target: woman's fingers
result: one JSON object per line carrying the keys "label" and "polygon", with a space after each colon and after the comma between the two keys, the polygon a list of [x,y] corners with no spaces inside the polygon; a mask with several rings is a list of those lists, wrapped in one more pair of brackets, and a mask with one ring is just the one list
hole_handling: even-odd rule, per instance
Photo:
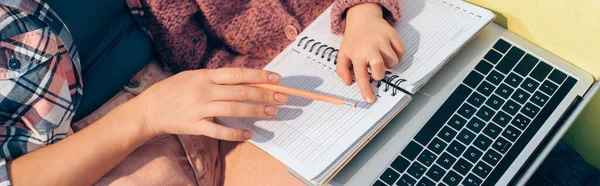
{"label": "woman's fingers", "polygon": [[217,85],[212,89],[211,94],[213,100],[218,101],[242,101],[257,102],[275,104],[284,104],[287,102],[288,96],[285,94],[265,89],[244,85]]}
{"label": "woman's fingers", "polygon": [[220,101],[216,101],[214,102],[209,102],[204,106],[205,110],[203,111],[204,115],[212,117],[226,117],[249,118],[271,118],[277,115],[278,111],[277,107],[257,104],[245,103],[240,102]]}
{"label": "woman's fingers", "polygon": [[350,69],[351,67],[351,62],[349,58],[344,54],[344,51],[340,50],[338,54],[338,57],[336,67],[336,72],[337,74],[342,80],[346,85],[350,85],[352,81],[352,74]]}
{"label": "woman's fingers", "polygon": [[375,101],[374,94],[371,89],[370,82],[370,77],[367,69],[367,65],[366,61],[363,61],[359,67],[357,62],[354,65],[354,71],[356,78],[357,83],[359,87],[364,100],[368,103],[374,103]]}
{"label": "woman's fingers", "polygon": [[213,83],[218,84],[230,85],[243,84],[260,83],[277,84],[281,81],[281,76],[276,73],[268,71],[256,69],[240,68],[222,68],[208,71],[208,77]]}
{"label": "woman's fingers", "polygon": [[190,126],[190,132],[194,135],[205,135],[205,136],[217,139],[229,141],[243,141],[252,138],[252,133],[250,130],[246,129],[233,128],[217,124],[208,120],[204,119]]}

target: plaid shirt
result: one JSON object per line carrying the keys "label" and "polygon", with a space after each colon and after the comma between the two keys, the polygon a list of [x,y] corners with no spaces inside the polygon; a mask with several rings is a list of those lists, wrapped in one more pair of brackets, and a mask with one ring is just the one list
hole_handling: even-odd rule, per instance
{"label": "plaid shirt", "polygon": [[[70,33],[62,21],[44,0],[0,0],[0,122],[1,126],[0,131],[0,185],[10,185],[6,163],[27,153],[64,139],[71,128],[71,121],[81,99],[83,88],[81,77],[81,68],[77,49]],[[139,24],[143,24],[142,17],[142,5],[139,0],[126,0],[131,9],[131,13]]]}

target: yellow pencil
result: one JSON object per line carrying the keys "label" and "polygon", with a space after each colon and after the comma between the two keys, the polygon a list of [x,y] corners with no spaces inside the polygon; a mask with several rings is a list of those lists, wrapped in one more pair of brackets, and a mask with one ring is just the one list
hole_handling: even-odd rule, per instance
{"label": "yellow pencil", "polygon": [[352,101],[346,100],[339,98],[323,95],[307,91],[291,88],[277,85],[267,84],[249,84],[249,86],[257,87],[266,89],[278,92],[296,96],[309,99],[321,101],[339,105],[345,105],[355,107],[357,106],[357,103]]}

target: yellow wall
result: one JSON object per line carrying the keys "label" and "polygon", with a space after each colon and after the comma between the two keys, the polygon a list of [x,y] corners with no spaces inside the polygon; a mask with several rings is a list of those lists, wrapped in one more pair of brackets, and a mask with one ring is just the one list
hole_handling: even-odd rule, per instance
{"label": "yellow wall", "polygon": [[562,58],[589,72],[594,75],[596,79],[600,78],[600,0],[466,0],[489,9],[497,13],[497,17],[496,22],[506,27],[510,30]]}
{"label": "yellow wall", "polygon": [[[600,77],[600,0],[466,0],[494,11],[497,15],[496,22],[523,37],[573,64],[594,75],[597,81]],[[586,161],[600,168],[600,130],[600,95],[598,95],[579,117],[563,139],[586,159]]]}

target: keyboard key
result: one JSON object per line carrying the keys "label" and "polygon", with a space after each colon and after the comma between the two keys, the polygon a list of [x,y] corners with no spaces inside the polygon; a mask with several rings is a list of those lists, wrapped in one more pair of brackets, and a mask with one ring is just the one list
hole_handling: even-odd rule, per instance
{"label": "keyboard key", "polygon": [[499,71],[507,75],[520,60],[523,56],[525,52],[518,48],[513,46],[504,57],[496,66],[495,68]]}
{"label": "keyboard key", "polygon": [[540,112],[540,108],[536,106],[529,102],[521,109],[521,113],[522,113],[527,116],[531,118],[535,118],[536,115]]}
{"label": "keyboard key", "polygon": [[471,169],[473,166],[473,164],[472,164],[466,160],[462,158],[460,159],[459,159],[453,167],[454,171],[455,170],[462,175],[466,175]]}
{"label": "keyboard key", "polygon": [[501,159],[502,158],[501,154],[500,154],[493,150],[489,150],[482,158],[482,160],[493,166],[496,166]]}
{"label": "keyboard key", "polygon": [[481,177],[482,178],[486,178],[492,170],[492,167],[480,161],[475,166],[472,172]]}
{"label": "keyboard key", "polygon": [[482,150],[482,151],[486,151],[493,141],[488,137],[487,137],[484,135],[479,135],[473,143],[473,145]]}
{"label": "keyboard key", "polygon": [[511,124],[522,130],[526,130],[525,129],[531,122],[531,120],[524,116],[525,115],[519,114],[512,120]]}
{"label": "keyboard key", "polygon": [[378,180],[372,185],[375,186],[386,186],[382,181]]}
{"label": "keyboard key", "polygon": [[485,75],[486,75],[490,72],[493,67],[493,65],[483,60],[481,60],[475,68],[476,70]]}
{"label": "keyboard key", "polygon": [[440,181],[442,178],[446,173],[446,171],[439,166],[434,164],[427,172],[426,175],[430,178],[435,182]]}
{"label": "keyboard key", "polygon": [[520,85],[523,80],[523,78],[518,76],[518,75],[514,73],[510,73],[507,78],[506,78],[504,82],[513,87],[516,88]]}
{"label": "keyboard key", "polygon": [[549,99],[549,97],[543,94],[539,91],[538,91],[531,97],[530,101],[537,105],[538,106],[543,107],[545,104]]}
{"label": "keyboard key", "polygon": [[535,57],[527,53],[515,68],[514,71],[519,74],[523,76],[527,76],[531,70],[535,67],[539,60]]}
{"label": "keyboard key", "polygon": [[453,155],[457,157],[461,157],[459,156],[465,151],[466,147],[458,142],[459,141],[453,141],[449,146],[447,150],[446,151]]}
{"label": "keyboard key", "polygon": [[528,100],[531,95],[523,90],[524,89],[519,88],[513,95],[511,98],[521,104],[523,104]]}
{"label": "keyboard key", "polygon": [[405,148],[401,153],[401,154],[409,160],[414,160],[423,149],[423,147],[415,142],[413,141],[411,141]]}
{"label": "keyboard key", "polygon": [[495,114],[493,110],[486,106],[482,106],[476,114],[476,115],[484,121],[486,121],[486,122],[490,120],[494,114]]}
{"label": "keyboard key", "polygon": [[486,127],[483,132],[483,133],[487,135],[493,139],[495,139],[501,132],[501,128],[495,124],[493,123],[488,123]]}
{"label": "keyboard key", "polygon": [[380,177],[379,179],[386,183],[386,184],[391,185],[396,182],[400,175],[396,172],[390,168],[389,168],[384,171],[384,172]]}
{"label": "keyboard key", "polygon": [[449,120],[448,125],[450,125],[452,127],[457,130],[461,130],[463,128],[467,121],[461,117],[457,115],[455,115]]}
{"label": "keyboard key", "polygon": [[492,121],[497,124],[503,127],[507,125],[512,118],[509,115],[502,111],[499,111],[494,117]]}
{"label": "keyboard key", "polygon": [[457,132],[449,127],[448,126],[444,126],[440,132],[439,134],[438,132],[438,137],[439,137],[445,141],[447,142],[451,142],[452,139],[456,136]]}
{"label": "keyboard key", "polygon": [[425,177],[418,182],[420,183],[417,183],[417,186],[435,186],[435,183],[429,179]]}
{"label": "keyboard key", "polygon": [[505,101],[503,99],[496,95],[491,95],[487,101],[486,100],[486,105],[494,109],[494,110],[498,110],[503,105]]}
{"label": "keyboard key", "polygon": [[475,71],[473,71],[464,79],[463,83],[467,85],[472,88],[478,87],[476,86],[483,80],[484,76],[480,74]]}
{"label": "keyboard key", "polygon": [[503,55],[493,50],[491,50],[484,56],[484,60],[485,59],[490,62],[494,64],[495,64],[499,61],[502,56]]}
{"label": "keyboard key", "polygon": [[502,53],[506,53],[512,45],[502,39],[498,39],[500,40],[492,47]]}
{"label": "keyboard key", "polygon": [[443,182],[447,184],[452,186],[457,185],[462,181],[463,177],[459,175],[459,174],[454,171],[449,171],[447,175],[444,177]]}
{"label": "keyboard key", "polygon": [[567,75],[559,70],[558,69],[554,69],[552,73],[549,75],[548,79],[552,80],[554,83],[559,84],[560,84],[566,79]]}
{"label": "keyboard key", "polygon": [[473,131],[473,132],[478,133],[482,130],[485,125],[485,122],[475,117],[476,118],[472,118],[467,125],[467,129],[468,128]]}
{"label": "keyboard key", "polygon": [[518,130],[518,129],[511,125],[509,125],[504,131],[501,135],[510,141],[513,142],[515,142],[522,132]]}
{"label": "keyboard key", "polygon": [[457,159],[451,156],[451,155],[446,152],[444,152],[438,159],[435,163],[446,169],[450,169],[450,168],[454,163],[456,160]]}
{"label": "keyboard key", "polygon": [[424,150],[419,156],[417,160],[421,163],[427,167],[431,165],[435,160],[438,157],[430,151],[428,150]]}
{"label": "keyboard key", "polygon": [[501,137],[500,137],[493,143],[492,148],[493,148],[499,152],[504,154],[505,153],[507,152],[512,144],[505,139]]}
{"label": "keyboard key", "polygon": [[555,94],[554,93],[558,88],[559,87],[555,84],[547,80],[546,80],[539,89],[543,92],[551,96],[551,95]]}
{"label": "keyboard key", "polygon": [[495,86],[491,84],[486,81],[483,81],[476,90],[485,96],[488,96],[494,91],[495,87]]}
{"label": "keyboard key", "polygon": [[476,108],[468,104],[463,104],[459,109],[457,112],[462,116],[468,119],[470,119],[476,111]]}
{"label": "keyboard key", "polygon": [[503,106],[502,110],[506,112],[511,115],[514,115],[520,110],[521,106],[519,104],[512,100],[508,100],[504,106]]}
{"label": "keyboard key", "polygon": [[438,138],[436,138],[429,144],[428,148],[437,154],[439,154],[446,148],[447,144]]}
{"label": "keyboard key", "polygon": [[467,145],[469,145],[475,138],[476,137],[474,133],[467,130],[462,130],[457,137],[457,139]]}
{"label": "keyboard key", "polygon": [[495,93],[501,97],[507,100],[514,91],[515,90],[507,85],[508,84],[503,83],[496,89]]}
{"label": "keyboard key", "polygon": [[497,71],[495,70],[494,70],[487,76],[486,80],[487,80],[491,83],[495,85],[497,85],[501,83],[504,80],[505,76]]}
{"label": "keyboard key", "polygon": [[481,106],[484,102],[486,98],[484,96],[477,92],[473,92],[471,96],[467,99],[467,102],[476,107],[477,107]]}
{"label": "keyboard key", "polygon": [[462,156],[471,162],[476,163],[479,159],[483,154],[484,153],[477,149],[472,146],[466,150],[464,155]]}
{"label": "keyboard key", "polygon": [[410,164],[410,161],[401,156],[397,156],[393,162],[392,161],[391,167],[395,169],[397,171],[401,173],[402,173],[407,169]]}
{"label": "keyboard key", "polygon": [[546,76],[548,76],[553,69],[553,67],[542,61],[541,60],[531,73],[530,76],[535,79],[541,82],[542,81],[544,80]]}
{"label": "keyboard key", "polygon": [[529,76],[521,85],[520,87],[529,92],[529,93],[533,93],[537,88],[539,85],[540,84],[531,78]]}
{"label": "keyboard key", "polygon": [[572,90],[578,81],[572,77],[567,77],[567,79],[561,84],[560,88],[556,91],[552,97],[546,104],[546,105],[540,112],[536,118],[533,118],[533,120],[527,128],[521,135],[515,144],[512,144],[510,150],[503,154],[505,154],[501,161],[495,166],[493,171],[488,176],[483,184],[484,185],[492,185],[498,181],[505,173],[514,162],[516,157],[520,155],[524,149],[539,131],[552,115],[553,112],[558,108],[559,104],[565,101],[572,101],[570,100],[566,100],[566,95],[572,92]]}
{"label": "keyboard key", "polygon": [[478,178],[475,175],[471,174],[470,174],[463,180],[462,184],[465,186],[479,186],[483,183],[482,180]]}
{"label": "keyboard key", "polygon": [[407,172],[412,176],[417,179],[417,180],[421,178],[425,172],[427,168],[419,163],[418,162],[414,162],[409,168]]}
{"label": "keyboard key", "polygon": [[396,185],[401,186],[414,186],[416,184],[416,180],[410,177],[409,175],[405,174],[397,181],[399,182],[396,182]]}
{"label": "keyboard key", "polygon": [[455,111],[467,98],[471,93],[473,91],[466,86],[461,84],[458,87],[444,103],[421,129],[414,138],[414,140],[422,144],[427,144],[437,133],[454,113],[449,111]]}

